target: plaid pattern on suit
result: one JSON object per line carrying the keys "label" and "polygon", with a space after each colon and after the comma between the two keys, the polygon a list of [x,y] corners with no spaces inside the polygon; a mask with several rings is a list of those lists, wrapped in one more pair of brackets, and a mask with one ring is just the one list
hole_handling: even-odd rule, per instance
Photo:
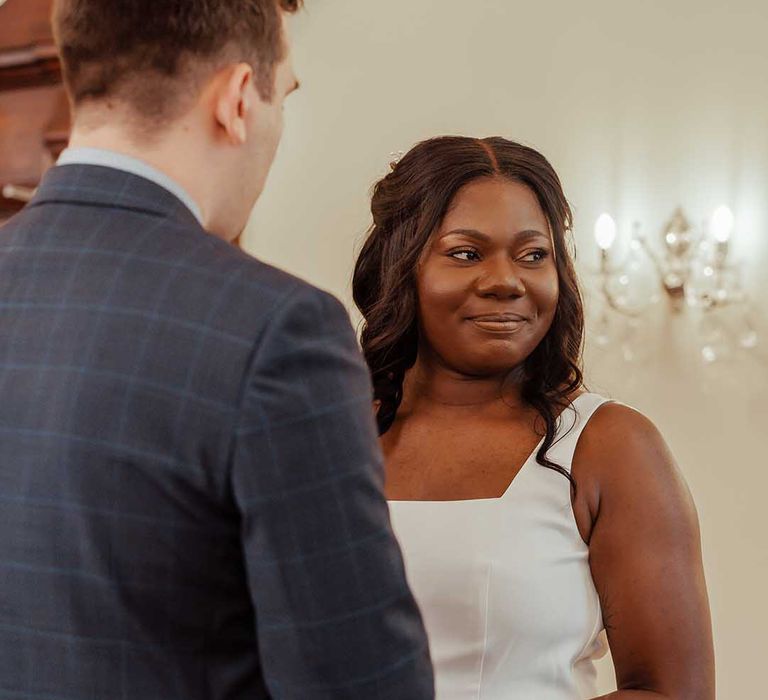
{"label": "plaid pattern on suit", "polygon": [[69,164],[51,169],[33,202],[0,230],[0,699],[71,700],[421,699],[434,697],[425,631],[405,578],[400,553],[390,528],[371,412],[371,389],[346,313],[336,300],[206,234],[179,199],[148,180],[111,168]]}

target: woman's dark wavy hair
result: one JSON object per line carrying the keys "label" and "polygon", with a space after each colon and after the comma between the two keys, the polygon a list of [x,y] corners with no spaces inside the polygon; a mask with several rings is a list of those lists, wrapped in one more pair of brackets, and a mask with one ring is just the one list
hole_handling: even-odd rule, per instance
{"label": "woman's dark wavy hair", "polygon": [[499,137],[482,139],[450,136],[428,139],[414,146],[373,189],[372,206],[373,223],[356,263],[353,281],[353,297],[364,318],[361,344],[372,375],[375,399],[381,403],[376,414],[380,434],[385,434],[393,423],[402,398],[404,376],[416,361],[419,339],[416,272],[422,255],[432,235],[438,229],[459,189],[480,178],[504,178],[527,185],[536,195],[552,229],[559,286],[558,306],[548,333],[525,362],[525,378],[521,393],[524,401],[536,409],[544,423],[544,440],[536,456],[538,463],[565,475],[576,486],[568,471],[546,457],[554,441],[558,414],[567,407],[569,395],[584,384],[581,363],[584,329],[583,305],[567,239],[571,231],[572,213],[557,175],[544,156],[530,148]]}

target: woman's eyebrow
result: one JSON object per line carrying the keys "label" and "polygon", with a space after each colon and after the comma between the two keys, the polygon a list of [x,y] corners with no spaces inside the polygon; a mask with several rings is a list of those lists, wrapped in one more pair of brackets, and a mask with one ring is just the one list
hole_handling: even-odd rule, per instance
{"label": "woman's eyebrow", "polygon": [[538,238],[542,238],[548,241],[550,240],[549,234],[533,229],[529,229],[517,233],[515,236],[518,240],[523,242],[534,239]]}
{"label": "woman's eyebrow", "polygon": [[475,239],[481,242],[489,242],[492,240],[490,236],[475,229],[470,229],[460,228],[451,230],[442,234],[439,238],[444,238],[451,235],[461,235],[466,237]]}
{"label": "woman's eyebrow", "polygon": [[[492,241],[492,237],[480,231],[473,229],[460,228],[458,229],[453,229],[440,235],[441,239],[451,235],[459,235],[474,239],[482,242],[487,243]],[[542,238],[549,241],[549,236],[543,232],[533,229],[527,229],[514,234],[517,243],[524,242],[537,238]]]}

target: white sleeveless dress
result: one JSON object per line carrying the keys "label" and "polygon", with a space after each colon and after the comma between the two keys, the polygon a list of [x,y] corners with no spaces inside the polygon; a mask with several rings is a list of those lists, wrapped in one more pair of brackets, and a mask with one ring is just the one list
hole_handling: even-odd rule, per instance
{"label": "white sleeveless dress", "polygon": [[[536,448],[501,498],[460,501],[390,501],[392,523],[403,550],[408,579],[424,616],[435,670],[437,700],[583,700],[597,696],[595,661],[607,652],[601,609],[588,563],[588,548],[581,538],[571,506],[569,481],[562,475],[537,463],[535,459]],[[547,454],[554,462],[570,470],[577,441],[593,412],[607,400],[594,394],[582,394],[559,418],[556,442]]]}

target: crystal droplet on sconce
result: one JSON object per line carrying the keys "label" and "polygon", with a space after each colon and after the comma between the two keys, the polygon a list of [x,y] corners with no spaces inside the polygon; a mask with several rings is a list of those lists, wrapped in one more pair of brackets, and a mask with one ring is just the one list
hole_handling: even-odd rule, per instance
{"label": "crystal droplet on sconce", "polygon": [[624,264],[621,269],[609,276],[606,282],[606,291],[610,298],[612,306],[618,311],[630,316],[640,315],[653,304],[658,301],[658,276],[652,261],[642,246],[630,245],[628,255]]}
{"label": "crystal droplet on sconce", "polygon": [[690,224],[684,214],[682,208],[678,207],[673,214],[671,218],[666,224],[662,232],[662,239],[669,253],[674,257],[681,258],[686,256],[691,246],[693,238]]}

